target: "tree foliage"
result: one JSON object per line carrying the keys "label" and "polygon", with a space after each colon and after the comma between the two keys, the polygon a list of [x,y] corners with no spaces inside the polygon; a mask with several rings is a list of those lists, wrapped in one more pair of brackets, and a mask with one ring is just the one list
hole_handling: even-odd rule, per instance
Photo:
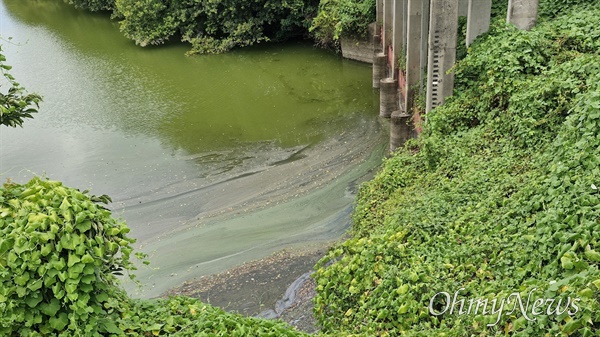
{"label": "tree foliage", "polygon": [[195,12],[194,20],[201,25],[188,27],[182,34],[184,39],[192,44],[192,53],[205,53],[213,51],[223,52],[233,48],[246,46],[265,41],[282,41],[291,37],[304,35],[316,10],[316,0],[293,0],[284,2],[273,0],[256,0],[240,2],[235,0],[223,0],[221,1],[210,1],[203,3],[202,10]]}
{"label": "tree foliage", "polygon": [[172,0],[163,1],[161,0],[116,0],[116,7],[120,15],[124,19],[120,22],[121,30],[125,36],[133,40],[142,47],[151,44],[162,44],[177,32],[179,28],[186,20],[186,1]]}
{"label": "tree foliage", "polygon": [[366,37],[368,30],[368,25],[375,21],[375,0],[320,0],[318,15],[313,20],[310,30],[318,44],[326,46],[332,45],[336,43],[342,35],[362,37]]}
{"label": "tree foliage", "polygon": [[102,10],[112,10],[114,17],[120,20],[120,27],[124,35],[142,46],[163,44],[174,37],[192,44],[190,54],[205,53],[221,53],[233,48],[246,46],[265,41],[281,41],[298,36],[307,37],[310,33],[321,46],[333,46],[342,34],[365,37],[370,23],[375,21],[375,0],[289,0],[285,1],[267,0],[118,0],[64,0],[70,4],[93,11]]}
{"label": "tree foliage", "polygon": [[317,0],[291,0],[287,1],[263,0],[242,1],[238,0],[210,0],[206,1],[178,0],[161,1],[157,0],[115,0],[114,16],[120,18],[120,27],[125,36],[133,40],[141,46],[162,44],[174,37],[192,43],[191,53],[220,53],[236,47],[248,46],[263,41],[281,41],[296,36],[305,34],[312,18],[316,12]]}
{"label": "tree foliage", "polygon": [[5,64],[6,59],[2,52],[1,45],[0,48],[0,71],[6,80],[9,87],[6,93],[0,91],[0,125],[15,127],[17,126],[21,126],[25,118],[33,118],[32,114],[37,113],[38,104],[41,100],[40,96],[36,94],[27,93],[9,72],[11,70],[11,66]]}
{"label": "tree foliage", "polygon": [[115,6],[115,0],[63,0],[67,3],[75,6],[75,7],[92,11],[110,11],[114,10]]}

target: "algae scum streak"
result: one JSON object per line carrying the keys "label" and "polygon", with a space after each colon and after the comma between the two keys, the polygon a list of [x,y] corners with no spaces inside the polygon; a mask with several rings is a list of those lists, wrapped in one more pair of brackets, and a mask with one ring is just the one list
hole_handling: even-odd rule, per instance
{"label": "algae scum streak", "polygon": [[264,45],[220,55],[189,57],[184,55],[188,47],[179,44],[142,49],[120,35],[117,25],[105,15],[91,14],[76,10],[60,2],[5,0],[0,3],[0,34],[13,40],[3,46],[12,73],[28,90],[44,96],[39,113],[22,129],[3,129],[1,133],[0,172],[3,178],[23,182],[35,174],[63,181],[66,185],[113,197],[113,213],[125,219],[138,240],[137,247],[150,255],[150,267],[140,267],[137,274],[144,287],[139,292],[130,284],[127,289],[136,296],[152,297],[193,277],[214,273],[249,260],[263,257],[281,248],[334,239],[346,230],[355,186],[377,165],[384,151],[385,136],[379,130],[376,118],[377,100],[372,91],[370,66],[340,58],[306,44]]}

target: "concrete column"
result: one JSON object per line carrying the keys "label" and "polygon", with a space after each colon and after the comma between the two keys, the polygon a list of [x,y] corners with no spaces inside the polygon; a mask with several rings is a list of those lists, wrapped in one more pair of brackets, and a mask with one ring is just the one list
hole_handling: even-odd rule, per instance
{"label": "concrete column", "polygon": [[383,52],[383,49],[381,49],[381,35],[377,34],[376,34],[374,35],[373,36],[373,55],[377,55],[377,53],[379,53]]}
{"label": "concrete column", "polygon": [[466,36],[466,44],[467,48],[479,35],[488,31],[490,24],[492,0],[468,0],[468,8]]}
{"label": "concrete column", "polygon": [[[468,14],[468,6],[469,0],[458,0],[458,6],[459,4],[458,11],[458,15],[459,17],[462,16],[466,17]],[[477,1],[479,0],[475,0]]]}
{"label": "concrete column", "polygon": [[373,42],[372,40],[373,45],[373,49],[374,55],[383,52],[382,47],[381,35],[377,34],[376,34],[374,35],[373,36]]}
{"label": "concrete column", "polygon": [[[395,0],[393,4],[394,9],[393,24],[393,42],[392,46],[394,53],[392,69],[398,68],[397,60],[399,55],[404,52],[402,44],[402,38],[406,35],[406,31],[403,22],[404,10],[402,3],[407,0]],[[393,77],[397,79],[397,74],[394,70]]]}
{"label": "concrete column", "polygon": [[[422,12],[421,35],[421,42],[420,65],[420,83],[424,83],[426,75],[427,64],[428,60],[428,43],[429,29],[430,7],[430,0],[422,0]],[[425,88],[421,85],[420,92]]]}
{"label": "concrete column", "polygon": [[393,4],[394,0],[383,0],[383,29],[382,40],[383,44],[382,44],[384,52],[386,52],[388,46],[392,44],[393,22],[394,18],[393,17],[393,9],[394,11]]}
{"label": "concrete column", "polygon": [[373,64],[373,88],[380,88],[380,81],[385,77],[386,69],[386,59],[387,61],[386,55],[382,52],[381,52],[374,55]]}
{"label": "concrete column", "polygon": [[430,23],[428,49],[427,97],[426,102],[426,112],[444,103],[446,97],[452,95],[454,82],[454,74],[445,74],[454,65],[456,56],[456,49],[458,22],[458,4],[456,1],[440,0],[431,0],[430,13]]}
{"label": "concrete column", "polygon": [[390,152],[394,151],[398,148],[404,145],[404,143],[412,137],[413,133],[413,129],[411,121],[411,115],[400,111],[395,111],[391,114],[390,129]]}
{"label": "concrete column", "polygon": [[383,0],[376,0],[376,18],[374,30],[374,38],[373,42],[374,44],[374,53],[376,54],[382,50],[382,36],[383,14]]}
{"label": "concrete column", "polygon": [[397,98],[397,81],[392,78],[385,78],[380,81],[380,116],[383,117],[388,118],[391,116],[392,112],[398,109]]}
{"label": "concrete column", "polygon": [[408,0],[408,14],[407,33],[408,39],[407,43],[406,66],[406,113],[412,114],[413,111],[414,95],[419,92],[418,87],[420,85],[421,73],[420,63],[421,45],[422,4],[422,0]]}
{"label": "concrete column", "polygon": [[536,24],[537,20],[538,4],[538,0],[509,0],[507,15],[507,23],[514,24],[518,28],[522,30],[530,30]]}
{"label": "concrete column", "polygon": [[402,49],[405,53],[407,49],[407,36],[406,31],[407,33],[408,12],[408,0],[395,0],[401,2],[403,14],[402,17],[403,32],[405,32],[406,33],[402,35]]}

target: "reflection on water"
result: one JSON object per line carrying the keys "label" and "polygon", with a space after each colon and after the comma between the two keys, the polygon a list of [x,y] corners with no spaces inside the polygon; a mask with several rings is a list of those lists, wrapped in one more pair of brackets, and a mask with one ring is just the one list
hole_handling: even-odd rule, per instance
{"label": "reflection on water", "polygon": [[[305,172],[333,173],[318,165],[343,161],[355,165],[368,156],[375,138],[367,134],[361,139],[346,137],[356,129],[377,131],[373,95],[370,85],[370,67],[355,62],[340,60],[337,56],[301,43],[256,46],[222,55],[185,57],[188,46],[175,43],[155,48],[139,48],[121,35],[115,22],[109,20],[107,15],[82,12],[55,0],[2,0],[0,4],[0,36],[13,38],[14,44],[3,44],[3,50],[13,68],[11,72],[28,90],[40,93],[44,98],[39,114],[25,123],[23,129],[0,128],[0,175],[19,181],[29,179],[33,173],[46,175],[67,185],[113,196],[115,213],[126,219],[140,245],[160,253],[160,245],[151,245],[167,233],[196,226],[202,219],[245,207],[269,196],[291,207],[268,220],[256,218],[246,225],[245,237],[215,241],[187,257],[188,264],[208,256],[217,257],[248,250],[237,245],[252,241],[255,246],[267,246],[260,238],[285,243],[286,232],[273,233],[279,226],[273,220],[297,210],[285,193],[273,192],[298,190],[314,181],[330,184],[334,182]],[[339,185],[320,204],[297,228],[299,233],[325,218],[335,218],[339,212],[346,212],[351,200],[344,197],[345,186]],[[171,238],[173,254],[187,254],[190,246]],[[374,159],[351,179],[339,179],[346,184],[356,179],[378,161]],[[275,245],[255,251],[253,257],[267,254]],[[335,234],[348,223],[345,216],[340,218],[338,230],[328,231]],[[331,235],[308,235],[316,239],[328,239]],[[342,174],[349,166],[338,166]],[[295,171],[296,178],[285,175]]]}
{"label": "reflection on water", "polygon": [[87,125],[100,128],[118,128],[125,134],[141,133],[159,138],[167,146],[194,152],[206,149],[236,146],[241,142],[276,140],[284,147],[320,141],[328,133],[346,128],[357,115],[371,110],[370,91],[363,78],[369,73],[368,67],[352,62],[343,62],[326,51],[316,50],[305,44],[290,44],[283,46],[262,46],[240,50],[228,54],[187,57],[183,55],[189,46],[179,44],[150,48],[140,48],[122,37],[115,24],[104,15],[81,12],[56,1],[4,0],[3,16],[8,13],[18,21],[5,17],[1,34],[12,36],[25,45],[18,47],[8,46],[10,63],[28,68],[15,70],[23,82],[34,82],[44,77],[44,86],[30,85],[49,98],[56,98],[72,107],[53,120],[60,126]]}

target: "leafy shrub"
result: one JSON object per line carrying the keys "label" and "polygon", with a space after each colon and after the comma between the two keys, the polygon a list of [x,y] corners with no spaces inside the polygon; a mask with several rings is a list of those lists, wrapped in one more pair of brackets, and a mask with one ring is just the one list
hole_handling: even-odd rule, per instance
{"label": "leafy shrub", "polygon": [[192,46],[191,53],[221,52],[229,50],[235,47],[241,47],[251,45],[263,41],[282,41],[294,36],[303,35],[307,28],[310,19],[316,10],[316,2],[311,0],[307,1],[297,0],[281,2],[272,0],[257,0],[240,2],[233,0],[224,0],[205,3],[201,11],[197,11],[193,20],[199,24],[195,26],[191,26],[182,31],[183,40],[191,42]]}
{"label": "leafy shrub", "polygon": [[[358,196],[351,239],[338,245],[319,263],[316,275],[318,293],[315,299],[315,312],[326,332],[337,335],[404,336],[487,336],[498,335],[529,336],[558,335],[591,336],[596,334],[600,320],[600,193],[600,138],[597,133],[600,122],[600,50],[597,46],[600,29],[600,9],[584,11],[578,7],[527,32],[496,25],[487,36],[474,43],[466,57],[456,67],[456,94],[428,115],[423,137],[413,141],[386,161],[376,178],[362,187]],[[524,299],[533,294],[531,300],[553,298],[563,304],[578,297],[579,310],[570,314],[565,311],[545,312],[531,321],[505,307],[500,314],[459,315],[447,312],[437,316],[429,313],[430,304],[440,312],[447,303],[434,295],[443,291],[451,294],[462,288],[460,298],[499,300],[517,292]]]}
{"label": "leafy shrub", "polygon": [[364,37],[366,37],[368,30],[368,25],[375,21],[375,0],[321,0],[319,4],[319,10],[317,15],[313,20],[310,29],[318,44],[325,46],[329,46],[335,44],[342,35]]}
{"label": "leafy shrub", "polygon": [[112,218],[109,211],[95,202],[93,198],[77,190],[65,187],[59,182],[35,178],[23,185],[8,183],[0,191],[0,329],[3,335],[48,335],[66,331],[63,336],[70,336],[74,333],[85,335],[104,331],[112,316],[117,314],[124,295],[117,290],[114,273],[135,269],[130,261],[131,245],[134,240],[127,237],[129,229],[125,224]]}
{"label": "leafy shrub", "polygon": [[133,300],[129,310],[130,314],[120,320],[117,325],[122,328],[123,335],[136,336],[155,336],[196,337],[204,336],[217,337],[252,336],[271,337],[300,337],[308,335],[292,329],[285,323],[273,320],[265,320],[245,317],[241,315],[227,313],[222,310],[203,303],[198,300],[187,297],[180,296],[167,299],[149,300]]}
{"label": "leafy shrub", "polygon": [[124,31],[125,36],[135,41],[138,45],[143,46],[151,44],[161,44],[168,40],[168,38],[175,34],[186,19],[186,1],[171,0],[167,1],[157,0],[116,0],[116,6],[117,10],[123,19],[120,23],[121,31]]}
{"label": "leafy shrub", "polygon": [[65,2],[75,6],[75,7],[84,9],[92,11],[111,11],[115,9],[115,0],[64,0]]}
{"label": "leafy shrub", "polygon": [[281,322],[256,319],[228,313],[191,298],[182,297],[154,300],[131,300],[119,286],[115,275],[135,270],[130,260],[133,240],[126,236],[129,230],[125,223],[112,218],[109,211],[97,203],[108,201],[107,196],[93,197],[74,189],[63,186],[60,182],[45,180],[37,177],[23,185],[8,182],[0,191],[0,335],[5,336],[272,336],[307,336]]}
{"label": "leafy shrub", "polygon": [[282,2],[271,0],[255,0],[249,1],[229,0],[196,1],[116,0],[116,11],[121,19],[121,29],[126,36],[142,46],[153,44],[162,44],[170,38],[177,35],[193,45],[190,53],[220,53],[236,47],[251,45],[258,42],[272,40],[281,41],[305,32],[316,10],[316,0],[295,0]]}
{"label": "leafy shrub", "polygon": [[580,6],[593,5],[598,3],[594,0],[539,0],[539,6],[538,15],[543,19],[551,19],[570,11],[574,6]]}

